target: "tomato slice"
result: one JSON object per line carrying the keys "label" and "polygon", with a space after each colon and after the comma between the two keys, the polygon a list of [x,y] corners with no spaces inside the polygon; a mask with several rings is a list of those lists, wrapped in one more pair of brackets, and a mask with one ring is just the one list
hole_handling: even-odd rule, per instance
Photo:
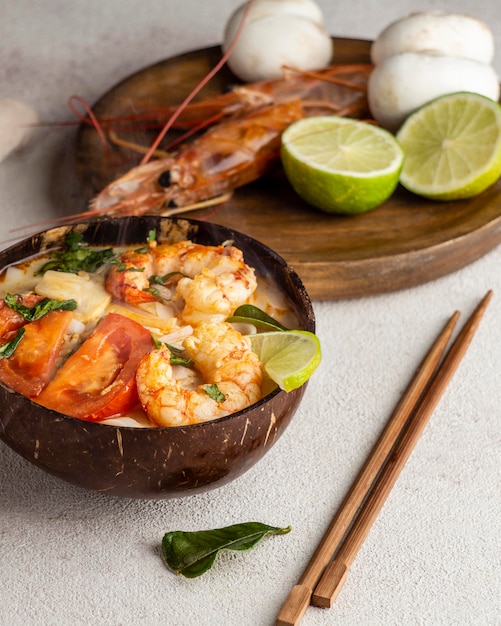
{"label": "tomato slice", "polygon": [[71,416],[87,420],[98,421],[115,414],[122,413],[133,407],[137,402],[137,392],[135,380],[136,369],[142,357],[154,347],[151,333],[138,323],[120,314],[109,313],[89,337],[63,365],[57,372],[54,378],[40,395],[36,401],[45,406]]}
{"label": "tomato slice", "polygon": [[[4,300],[0,300],[0,338],[4,339],[10,333],[17,330],[28,323],[20,314],[6,304]],[[30,308],[36,305],[43,297],[36,294],[28,294],[21,297],[21,304]]]}
{"label": "tomato slice", "polygon": [[24,324],[25,332],[12,357],[0,359],[0,380],[20,394],[30,397],[36,397],[49,382],[55,371],[68,327],[73,317],[72,311],[53,311],[35,321]]}

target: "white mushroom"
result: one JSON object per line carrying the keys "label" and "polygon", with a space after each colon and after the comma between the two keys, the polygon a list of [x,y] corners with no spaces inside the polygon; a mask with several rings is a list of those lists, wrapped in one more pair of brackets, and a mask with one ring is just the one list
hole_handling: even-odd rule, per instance
{"label": "white mushroom", "polygon": [[439,55],[407,52],[389,57],[376,66],[369,79],[368,88],[368,97],[370,110],[375,119],[388,130],[395,131],[411,113],[428,102],[445,94],[463,91],[476,93],[497,101],[500,94],[499,79],[494,69],[489,65],[470,59]]}
{"label": "white mushroom", "polygon": [[[333,51],[332,39],[324,28],[321,10],[313,0],[256,0],[247,16],[246,21],[228,62],[228,66],[238,77],[247,82],[251,82],[276,78],[283,75],[282,66],[287,65],[303,70],[319,68],[328,65],[332,57]],[[223,51],[227,51],[237,32],[245,10],[244,4],[232,14],[225,28],[223,47]]]}
{"label": "white mushroom", "polygon": [[371,48],[371,58],[374,64],[379,64],[387,57],[404,52],[435,52],[443,55],[470,58],[487,64],[491,63],[494,55],[494,40],[492,32],[486,23],[472,16],[438,11],[415,13],[391,23],[378,35]]}
{"label": "white mushroom", "polygon": [[[295,15],[310,20],[319,24],[323,24],[323,17],[321,9],[314,0],[254,0],[253,5],[247,15],[247,24],[253,21],[272,15],[278,15],[282,14]],[[230,37],[234,36],[241,22],[248,3],[245,2],[235,10],[228,20],[225,31]]]}
{"label": "white mushroom", "polygon": [[39,121],[39,117],[36,111],[29,105],[23,102],[9,98],[0,99],[0,161],[4,160],[7,156],[16,150],[25,147],[36,131],[36,125]]}

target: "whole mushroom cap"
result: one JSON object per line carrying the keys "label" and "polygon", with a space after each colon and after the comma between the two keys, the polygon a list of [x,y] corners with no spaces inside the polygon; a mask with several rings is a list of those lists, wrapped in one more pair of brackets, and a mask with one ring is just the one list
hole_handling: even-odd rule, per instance
{"label": "whole mushroom cap", "polygon": [[[228,61],[228,66],[242,81],[253,82],[278,78],[283,75],[282,66],[288,65],[301,70],[315,69],[328,65],[333,55],[333,42],[323,25],[323,16],[317,4],[311,0],[263,0],[255,2],[247,15],[245,23]],[[223,48],[226,53],[236,35],[245,11],[244,4],[232,14],[225,28]]]}
{"label": "whole mushroom cap", "polygon": [[494,38],[492,32],[486,23],[472,16],[440,11],[431,11],[411,14],[390,24],[378,35],[371,48],[371,59],[374,64],[378,64],[388,57],[405,52],[433,52],[446,55],[473,59],[487,64],[491,63],[494,55]]}
{"label": "whole mushroom cap", "polygon": [[[247,15],[246,22],[246,26],[255,21],[273,15],[293,15],[307,19],[317,23],[323,25],[323,16],[320,8],[317,3],[312,0],[255,0]],[[224,41],[229,43],[234,37],[243,18],[247,3],[244,3],[233,12],[226,24],[224,34]]]}
{"label": "whole mushroom cap", "polygon": [[500,94],[499,78],[492,66],[470,59],[440,55],[408,52],[389,57],[376,66],[369,77],[368,88],[368,99],[370,110],[375,119],[385,128],[391,131],[397,130],[409,115],[423,105],[438,97],[451,93],[465,91],[479,94],[496,101]]}

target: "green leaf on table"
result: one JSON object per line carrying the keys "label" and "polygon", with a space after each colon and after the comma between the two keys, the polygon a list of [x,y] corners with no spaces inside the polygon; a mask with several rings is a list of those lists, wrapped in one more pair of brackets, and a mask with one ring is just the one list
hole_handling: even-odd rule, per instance
{"label": "green leaf on table", "polygon": [[259,522],[248,522],[233,525],[218,529],[210,530],[186,532],[182,531],[174,531],[165,534],[162,541],[162,554],[167,565],[177,574],[181,574],[189,578],[197,577],[204,573],[211,568],[218,554],[223,550],[230,550],[243,551],[251,549],[267,535],[272,534],[285,534],[291,531],[291,527],[282,528],[270,526]]}
{"label": "green leaf on table", "polygon": [[245,304],[240,306],[236,309],[231,317],[227,318],[226,322],[233,323],[250,323],[255,325],[258,330],[265,331],[287,330],[283,325],[256,306],[248,304]]}

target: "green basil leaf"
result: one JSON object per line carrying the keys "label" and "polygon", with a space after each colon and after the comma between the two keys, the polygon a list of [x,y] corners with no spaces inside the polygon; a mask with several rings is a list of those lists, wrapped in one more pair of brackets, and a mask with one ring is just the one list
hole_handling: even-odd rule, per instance
{"label": "green basil leaf", "polygon": [[12,356],[15,351],[25,332],[25,328],[20,328],[17,333],[15,337],[9,342],[5,344],[0,347],[0,358],[8,358]]}
{"label": "green basil leaf", "polygon": [[64,300],[59,300],[44,298],[32,307],[28,307],[22,304],[21,298],[9,293],[4,298],[4,303],[28,321],[34,321],[39,319],[51,311],[62,310],[75,310],[77,307],[77,303],[74,299]]}
{"label": "green basil leaf", "polygon": [[206,384],[201,386],[202,388],[208,396],[212,399],[217,402],[225,402],[226,397],[219,389],[217,384]]}
{"label": "green basil leaf", "polygon": [[177,574],[181,574],[189,578],[198,577],[211,568],[218,554],[223,550],[233,550],[242,551],[251,549],[268,534],[285,534],[291,531],[291,527],[282,528],[270,526],[259,522],[247,522],[218,529],[192,532],[175,531],[165,534],[162,541],[162,554],[167,565]]}
{"label": "green basil leaf", "polygon": [[245,304],[240,306],[236,309],[231,317],[227,318],[227,322],[253,323],[259,330],[273,331],[280,330],[287,330],[283,325],[256,306],[248,304]]}

